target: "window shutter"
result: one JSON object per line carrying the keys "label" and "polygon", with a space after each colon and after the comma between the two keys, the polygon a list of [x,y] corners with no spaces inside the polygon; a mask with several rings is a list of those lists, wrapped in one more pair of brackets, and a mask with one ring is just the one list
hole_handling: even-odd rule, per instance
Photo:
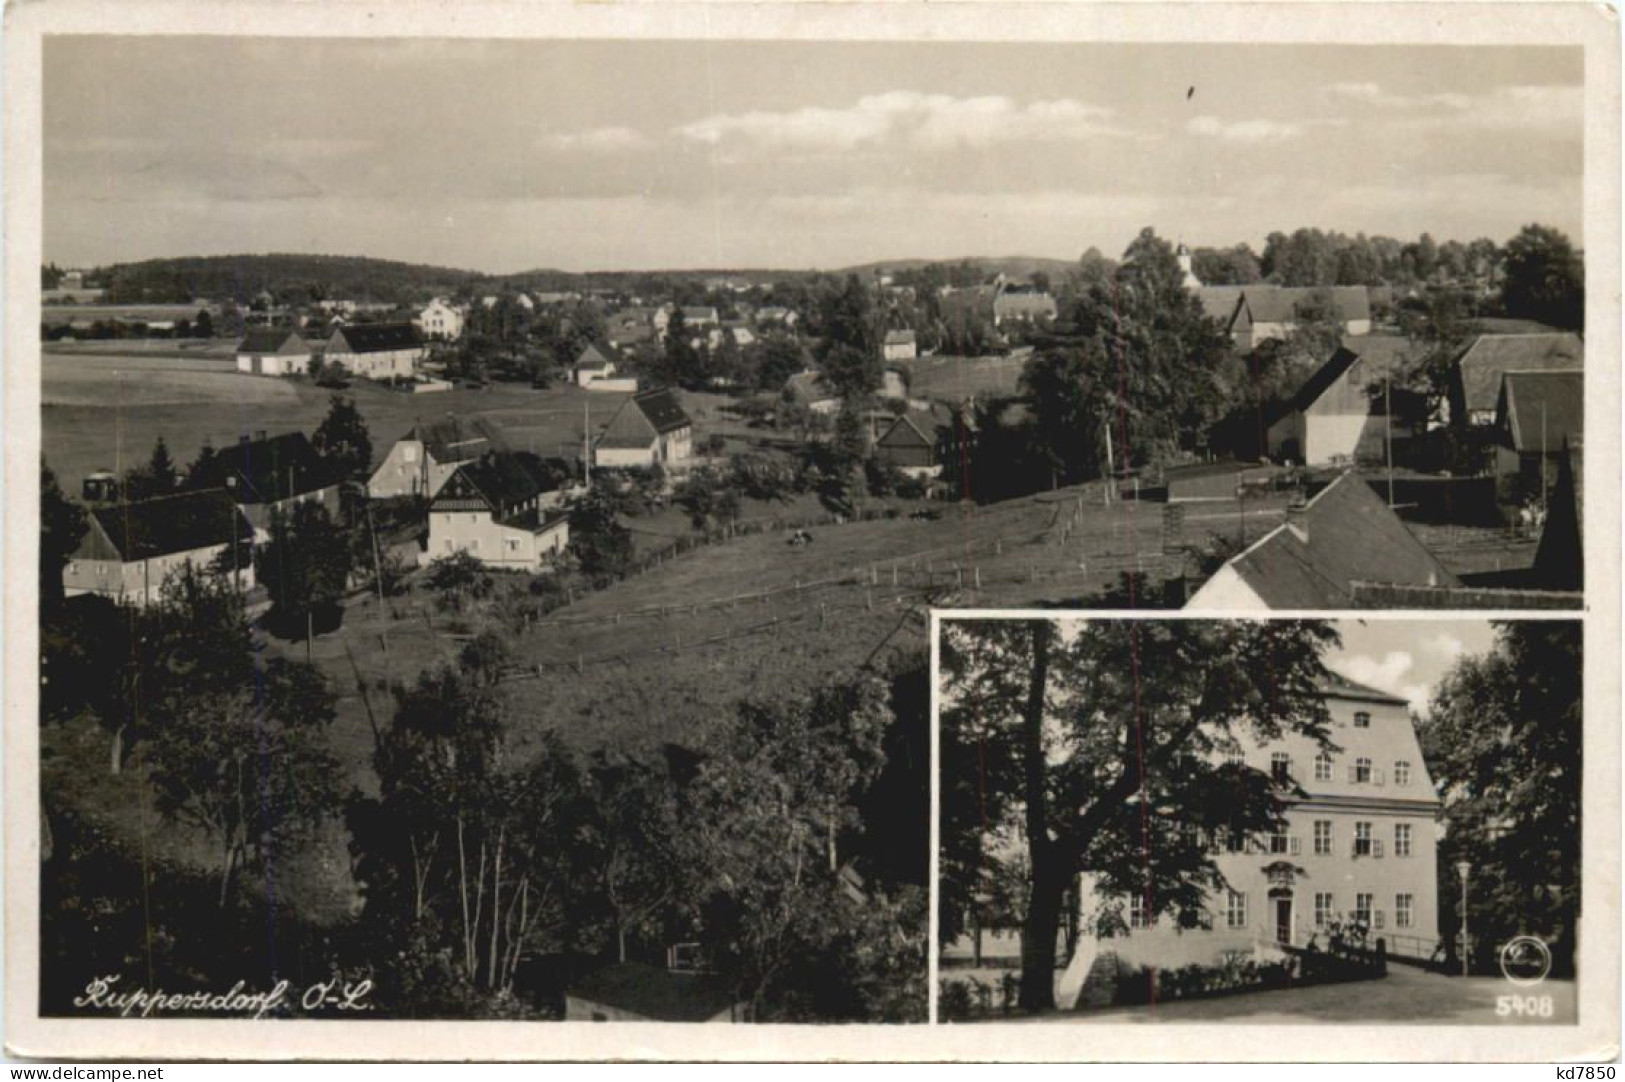
{"label": "window shutter", "polygon": [[1373,839],[1372,846],[1373,856],[1380,859],[1383,855],[1383,843],[1379,840]]}
{"label": "window shutter", "polygon": [[1301,854],[1301,838],[1292,835],[1289,840],[1290,855],[1296,856]]}

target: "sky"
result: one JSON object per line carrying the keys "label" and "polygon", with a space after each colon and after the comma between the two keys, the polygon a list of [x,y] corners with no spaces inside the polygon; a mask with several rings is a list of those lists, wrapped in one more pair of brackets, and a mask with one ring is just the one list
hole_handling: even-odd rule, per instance
{"label": "sky", "polygon": [[166,256],[278,251],[362,255],[502,273],[531,269],[833,268],[877,260],[1022,255],[1075,259],[1091,245],[1115,256],[1144,225],[1192,245],[1250,243],[1303,226],[1413,238],[1506,240],[1530,220],[1558,226],[1581,244],[1582,54],[1578,48],[1246,45],[519,41],[55,36],[44,45],[44,257],[67,268]]}

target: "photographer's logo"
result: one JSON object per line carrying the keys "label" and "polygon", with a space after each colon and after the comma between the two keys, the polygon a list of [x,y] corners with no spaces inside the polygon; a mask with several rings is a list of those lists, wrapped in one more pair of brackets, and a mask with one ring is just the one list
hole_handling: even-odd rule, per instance
{"label": "photographer's logo", "polygon": [[1507,942],[1502,948],[1499,955],[1499,965],[1504,977],[1512,984],[1523,987],[1529,987],[1540,984],[1550,972],[1552,960],[1550,951],[1544,942],[1534,936],[1519,936]]}

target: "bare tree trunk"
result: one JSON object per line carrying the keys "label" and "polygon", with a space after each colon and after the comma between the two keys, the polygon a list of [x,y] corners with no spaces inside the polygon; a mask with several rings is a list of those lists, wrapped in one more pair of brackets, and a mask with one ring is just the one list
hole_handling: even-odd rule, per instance
{"label": "bare tree trunk", "polygon": [[500,829],[495,852],[493,883],[492,912],[490,946],[487,968],[487,985],[494,989],[496,985],[501,925],[501,882],[502,856],[505,837],[505,826]]}
{"label": "bare tree trunk", "polygon": [[459,891],[463,923],[463,939],[465,968],[469,966],[469,911],[466,872],[466,849],[464,839],[464,824],[460,813],[457,820],[457,831],[459,866]]}
{"label": "bare tree trunk", "polygon": [[1049,833],[1047,810],[1047,765],[1044,752],[1043,731],[1052,629],[1048,625],[1035,621],[1031,626],[1033,661],[1022,722],[1025,822],[1031,868],[1032,886],[1028,912],[1024,921],[1021,948],[1022,968],[1019,1004],[1025,1011],[1053,1010],[1055,944],[1064,879],[1056,866],[1059,855]]}

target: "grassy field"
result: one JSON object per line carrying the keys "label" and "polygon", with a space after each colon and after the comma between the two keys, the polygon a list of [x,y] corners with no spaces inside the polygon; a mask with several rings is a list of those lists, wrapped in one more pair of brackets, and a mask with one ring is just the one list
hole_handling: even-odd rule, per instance
{"label": "grassy field", "polygon": [[[326,413],[331,392],[303,379],[274,379],[237,373],[230,355],[177,358],[143,352],[47,353],[42,359],[43,448],[47,459],[69,493],[77,493],[83,476],[99,469],[126,468],[146,458],[157,436],[163,436],[176,460],[189,462],[206,441],[220,448],[256,432],[313,431]],[[416,423],[437,421],[451,412],[462,418],[487,417],[503,425],[516,447],[545,455],[576,454],[588,414],[595,429],[602,427],[627,395],[585,392],[566,385],[539,391],[522,384],[497,383],[484,390],[457,390],[425,395],[401,394],[358,379],[345,393],[353,395],[373,437],[376,461],[380,461],[392,443]]]}
{"label": "grassy field", "polygon": [[919,358],[907,364],[910,371],[910,395],[956,402],[972,396],[979,398],[1015,396],[1018,392],[1020,377],[1027,358],[940,356]]}

